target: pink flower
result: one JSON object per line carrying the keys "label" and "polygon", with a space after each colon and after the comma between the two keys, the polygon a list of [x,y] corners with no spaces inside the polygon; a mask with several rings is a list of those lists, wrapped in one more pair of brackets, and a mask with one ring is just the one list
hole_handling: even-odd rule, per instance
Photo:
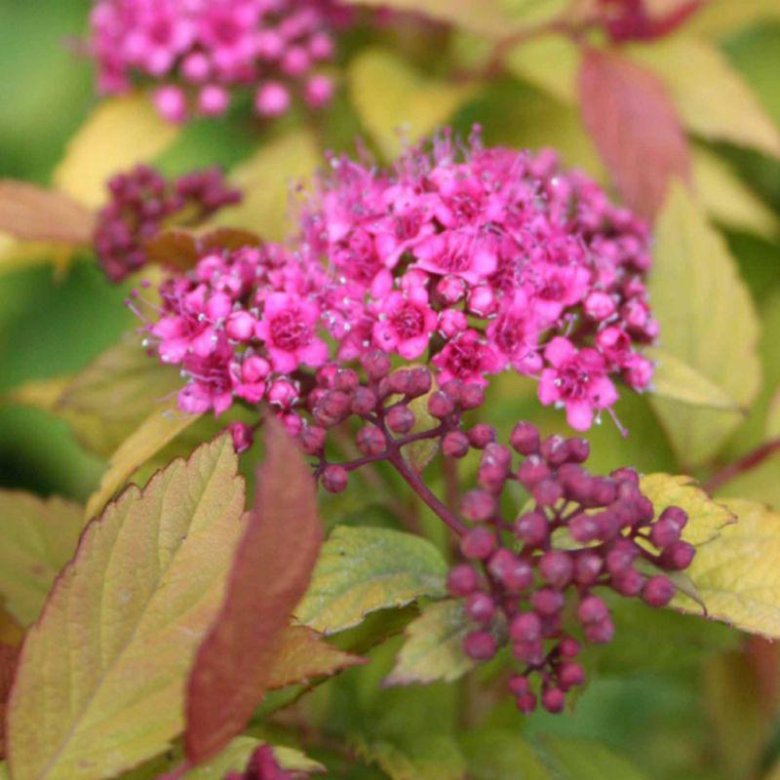
{"label": "pink flower", "polygon": [[610,407],[618,398],[614,385],[607,377],[605,361],[599,353],[589,347],[579,350],[566,338],[556,337],[546,347],[544,357],[551,367],[542,371],[538,391],[538,396],[543,405],[555,404],[565,406],[568,423],[576,430],[587,430],[592,424],[595,411]]}
{"label": "pink flower", "polygon": [[320,309],[315,302],[287,293],[273,293],[266,299],[263,317],[256,327],[256,336],[265,343],[274,369],[284,373],[289,373],[296,370],[301,363],[314,368],[321,365],[327,360],[327,345],[315,335],[316,326],[320,318]]}
{"label": "pink flower", "polygon": [[451,379],[456,379],[466,383],[473,383],[481,385],[486,385],[485,373],[495,373],[501,369],[501,361],[495,350],[474,330],[468,330],[448,342],[442,351],[434,357],[432,362],[439,370],[439,382],[442,384]]}
{"label": "pink flower", "polygon": [[501,356],[504,365],[510,364],[517,370],[524,374],[533,374],[539,371],[542,365],[538,346],[540,330],[539,319],[526,294],[522,289],[517,289],[511,300],[499,313],[498,317],[488,326],[487,335],[490,343],[494,345]]}
{"label": "pink flower", "polygon": [[490,242],[481,239],[475,230],[460,230],[430,236],[415,246],[413,252],[417,260],[416,267],[436,274],[460,276],[470,283],[475,284],[486,278],[496,269],[497,257]]}
{"label": "pink flower", "polygon": [[438,318],[429,305],[427,292],[421,287],[414,287],[409,293],[393,292],[379,305],[379,318],[373,328],[374,342],[385,351],[396,352],[409,361],[416,359],[426,350],[431,334],[435,331]]}

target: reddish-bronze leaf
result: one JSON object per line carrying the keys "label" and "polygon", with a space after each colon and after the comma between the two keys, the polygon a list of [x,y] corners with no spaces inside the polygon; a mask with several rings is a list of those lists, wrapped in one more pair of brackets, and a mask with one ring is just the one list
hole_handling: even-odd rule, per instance
{"label": "reddish-bronze leaf", "polygon": [[263,240],[256,234],[248,230],[229,228],[216,228],[199,237],[199,246],[201,251],[205,251],[225,249],[232,251],[249,246],[260,246]]}
{"label": "reddish-bronze leaf", "polygon": [[226,594],[220,613],[198,651],[188,685],[185,749],[188,763],[194,766],[214,756],[242,731],[269,686],[273,666],[293,610],[306,591],[322,542],[323,531],[316,509],[315,485],[305,458],[278,422],[270,417],[266,423],[266,460],[258,472],[259,483],[255,505],[236,553]]}
{"label": "reddish-bronze leaf", "polygon": [[149,261],[156,264],[184,271],[194,268],[198,261],[199,251],[196,237],[190,232],[180,229],[171,229],[159,233],[144,243],[144,250]]}
{"label": "reddish-bronze leaf", "polygon": [[92,211],[65,193],[46,189],[24,182],[12,180],[0,180],[0,230],[22,240],[63,243],[71,245],[85,245],[91,242],[95,221],[95,217]]}
{"label": "reddish-bronze leaf", "polygon": [[579,86],[583,118],[588,130],[618,189],[628,205],[643,216],[652,220],[662,205],[670,182],[675,177],[689,183],[691,168],[689,148],[675,109],[662,82],[655,76],[617,53],[586,49],[579,74]]}
{"label": "reddish-bronze leaf", "polygon": [[11,688],[20,648],[0,643],[0,760],[5,756],[5,718],[6,704]]}
{"label": "reddish-bronze leaf", "polygon": [[345,652],[327,643],[319,633],[304,626],[290,626],[282,633],[277,653],[272,665],[268,683],[268,689],[275,689],[331,675],[349,667],[365,663],[365,659]]}

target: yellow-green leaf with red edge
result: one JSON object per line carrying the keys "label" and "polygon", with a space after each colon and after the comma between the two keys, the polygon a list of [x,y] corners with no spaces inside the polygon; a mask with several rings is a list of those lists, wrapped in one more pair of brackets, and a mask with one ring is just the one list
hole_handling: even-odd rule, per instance
{"label": "yellow-green leaf with red edge", "polygon": [[178,127],[163,120],[144,94],[135,93],[102,101],[69,142],[65,156],[55,171],[53,180],[56,187],[90,208],[100,207],[107,198],[106,182],[115,174],[140,163],[151,161],[175,141],[180,131]]}
{"label": "yellow-green leaf with red edge", "polygon": [[463,639],[473,629],[461,602],[448,599],[427,605],[419,617],[410,623],[405,632],[405,641],[397,658],[395,666],[391,673],[385,680],[385,685],[404,685],[412,683],[427,683],[438,681],[452,682],[470,670],[475,664],[463,651]]}
{"label": "yellow-green leaf with red edge", "polygon": [[[716,537],[698,547],[693,561],[686,573],[706,608],[708,617],[722,621],[748,632],[775,639],[780,638],[780,567],[776,564],[780,558],[780,513],[756,502],[739,499],[719,499],[721,503],[737,517],[736,523],[724,527]],[[701,615],[702,607],[685,595],[678,595],[672,605],[683,611]]]}
{"label": "yellow-green leaf with red edge", "polygon": [[94,227],[95,217],[93,212],[67,194],[25,182],[2,179],[0,183],[0,231],[25,241],[53,242],[58,244],[78,246],[90,243]]}
{"label": "yellow-green leaf with red edge", "polygon": [[255,503],[236,553],[224,601],[207,637],[199,647],[187,687],[185,750],[188,764],[193,767],[214,756],[242,731],[268,688],[274,661],[282,645],[281,638],[290,621],[293,610],[307,589],[322,543],[323,531],[316,504],[316,489],[309,465],[298,447],[275,418],[269,416],[265,422],[266,459],[258,473],[259,484]]}
{"label": "yellow-green leaf with red edge", "polygon": [[584,53],[579,73],[579,93],[583,120],[620,193],[628,205],[644,217],[652,219],[660,209],[672,180],[691,181],[691,163],[687,142],[676,111],[662,82],[652,73],[635,64],[620,53],[589,48]]}
{"label": "yellow-green leaf with red edge", "polygon": [[631,47],[630,58],[651,70],[662,79],[668,88],[684,125],[692,132],[711,140],[721,140],[749,147],[776,157],[780,157],[780,131],[766,112],[748,84],[714,45],[690,36],[678,35],[648,45]]}
{"label": "yellow-green leaf with red edge", "polygon": [[681,186],[674,186],[656,226],[653,267],[649,285],[653,314],[660,323],[661,340],[664,350],[706,378],[737,403],[739,410],[698,409],[669,399],[650,396],[650,401],[682,463],[688,467],[701,464],[713,458],[744,419],[743,409],[749,408],[760,387],[761,367],[758,352],[758,319],[752,299],[725,241],[709,224],[702,209]]}
{"label": "yellow-green leaf with red edge", "polygon": [[19,648],[0,642],[0,760],[5,756],[5,717],[7,702],[16,668],[19,652]]}
{"label": "yellow-green leaf with red edge", "polygon": [[111,456],[107,469],[96,492],[91,495],[87,502],[86,511],[87,517],[92,517],[99,513],[108,502],[126,483],[132,474],[199,419],[201,415],[186,414],[179,410],[176,404],[172,403],[154,410],[122,443]]}
{"label": "yellow-green leaf with red edge", "polygon": [[349,83],[351,97],[361,121],[388,160],[394,159],[404,147],[421,139],[445,124],[455,111],[474,95],[474,85],[449,83],[439,79],[430,78],[416,70],[391,51],[381,48],[373,48],[364,51],[352,61],[349,70]]}
{"label": "yellow-green leaf with red edge", "polygon": [[0,593],[9,612],[25,627],[37,619],[56,576],[73,555],[81,532],[84,526],[83,506],[60,498],[43,499],[27,493],[15,491],[0,491]]}
{"label": "yellow-green leaf with red edge", "polygon": [[74,558],[57,579],[41,616],[26,638],[9,704],[8,721],[9,763],[14,780],[94,780],[114,776],[165,750],[184,727],[184,685],[197,648],[219,611],[234,550],[243,527],[244,487],[229,435],[200,447],[188,461],[177,460],[156,475],[142,492],[132,487],[85,529]]}

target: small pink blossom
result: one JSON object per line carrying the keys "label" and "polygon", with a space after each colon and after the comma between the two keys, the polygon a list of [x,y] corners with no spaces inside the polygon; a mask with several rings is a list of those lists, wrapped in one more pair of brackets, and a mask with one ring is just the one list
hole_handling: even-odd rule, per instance
{"label": "small pink blossom", "polygon": [[435,331],[438,319],[428,303],[428,296],[424,289],[417,288],[409,294],[397,292],[391,293],[379,306],[378,320],[373,329],[374,342],[382,349],[389,352],[396,352],[409,361],[420,357],[427,348],[431,335]]}
{"label": "small pink blossom", "polygon": [[484,374],[495,373],[501,369],[500,358],[494,349],[475,330],[468,330],[449,341],[442,351],[434,357],[432,362],[439,370],[439,380],[442,384],[451,379],[456,379],[466,383],[478,384],[483,386],[488,384]]}

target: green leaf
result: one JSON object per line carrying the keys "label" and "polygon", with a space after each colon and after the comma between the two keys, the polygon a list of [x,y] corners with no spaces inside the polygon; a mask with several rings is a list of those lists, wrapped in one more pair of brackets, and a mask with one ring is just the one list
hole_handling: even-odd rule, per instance
{"label": "green leaf", "polygon": [[[567,37],[551,35],[527,41],[513,48],[505,58],[505,66],[509,72],[547,93],[564,104],[576,106],[578,102],[577,87],[577,75],[581,60],[581,48]],[[555,63],[555,67],[551,67],[551,63]]]}
{"label": "green leaf", "polygon": [[735,514],[722,502],[713,501],[689,476],[683,475],[674,476],[660,473],[644,476],[641,480],[641,491],[652,501],[657,515],[670,506],[678,506],[688,513],[690,519],[683,532],[683,539],[696,546],[700,546],[718,537],[723,530],[736,521]]}
{"label": "green leaf", "polygon": [[428,605],[419,617],[410,623],[405,632],[406,640],[398,656],[395,667],[385,681],[385,685],[405,685],[411,683],[428,683],[440,680],[451,682],[459,678],[474,666],[474,662],[463,652],[462,645],[465,637],[473,628],[465,613],[461,602],[454,600],[445,600]]}
{"label": "green leaf", "polygon": [[471,731],[463,734],[460,741],[467,760],[469,775],[474,780],[505,780],[515,777],[525,780],[554,780],[533,749],[516,731],[507,729],[483,729],[478,731]]}
{"label": "green leaf", "polygon": [[0,592],[10,613],[25,627],[37,619],[56,576],[73,555],[84,524],[83,508],[77,504],[58,498],[44,499],[21,492],[0,491]]}
{"label": "green leaf", "polygon": [[402,747],[387,741],[377,741],[360,747],[359,752],[363,757],[379,766],[392,780],[463,780],[466,770],[465,760],[454,737],[442,734],[426,734],[405,742]]}
{"label": "green leaf", "polygon": [[540,741],[541,752],[550,763],[555,777],[561,780],[649,780],[635,766],[625,758],[617,754],[601,743],[580,738],[547,737]]}
{"label": "green leaf", "polygon": [[430,134],[444,124],[474,93],[474,85],[449,83],[429,78],[415,70],[393,52],[379,47],[364,51],[351,62],[348,75],[351,98],[362,122],[389,161],[394,159],[403,148]]}
{"label": "green leaf", "polygon": [[197,647],[219,609],[232,556],[242,525],[244,489],[229,436],[200,448],[189,461],[175,461],[152,480],[143,492],[131,488],[84,531],[74,558],[59,577],[38,623],[27,633],[8,713],[9,752],[14,780],[94,780],[115,775],[165,750],[183,728],[184,684]]}
{"label": "green leaf", "polygon": [[768,21],[780,19],[780,0],[754,0],[736,3],[731,0],[708,0],[686,23],[685,28],[686,32],[694,35],[716,39],[731,37],[738,31],[753,25],[761,21]]}
{"label": "green leaf", "polygon": [[653,395],[674,400],[697,407],[739,411],[739,405],[723,390],[680,359],[660,348],[650,348],[645,351],[646,356],[656,363],[653,379]]}
{"label": "green leaf", "polygon": [[234,207],[222,209],[210,225],[242,228],[257,234],[265,240],[282,240],[288,236],[292,225],[290,205],[296,186],[311,175],[322,161],[314,137],[307,130],[295,130],[281,135],[261,146],[258,151],[231,171],[229,181],[243,192],[242,202]]}
{"label": "green leaf", "polygon": [[694,187],[703,205],[711,217],[720,223],[732,229],[749,231],[769,239],[776,237],[778,233],[778,219],[769,207],[746,185],[737,177],[728,164],[715,155],[701,148],[694,148],[693,153],[693,165]]}
{"label": "green leaf", "polygon": [[[725,243],[681,187],[675,187],[667,202],[657,226],[654,266],[650,282],[653,310],[661,325],[661,342],[666,352],[680,360],[717,386],[743,408],[748,408],[760,386],[760,365],[757,352],[758,322],[753,303]],[[690,405],[651,396],[651,403],[663,423],[673,447],[683,463],[690,466],[706,462],[717,454],[744,417],[740,412],[692,409]]]}
{"label": "green leaf", "polygon": [[[772,638],[780,638],[780,568],[776,565],[780,557],[780,514],[761,504],[739,499],[724,499],[723,504],[737,516],[737,522],[723,528],[717,537],[698,547],[695,558],[686,572],[706,606],[708,616],[749,632]],[[684,611],[701,615],[701,607],[686,596],[678,596],[673,604]]]}
{"label": "green leaf", "polygon": [[424,596],[439,597],[445,595],[446,564],[437,549],[429,542],[413,535],[383,528],[337,526],[323,547],[309,590],[295,612],[301,622],[325,634],[332,634],[359,624],[367,613],[391,607],[400,607]]}
{"label": "green leaf", "polygon": [[769,407],[766,426],[766,437],[769,439],[780,438],[780,387],[778,387],[774,394]]}
{"label": "green leaf", "polygon": [[145,95],[134,94],[102,101],[69,143],[64,158],[54,173],[54,185],[86,206],[100,207],[107,199],[106,182],[111,176],[136,164],[154,159],[175,141],[180,131],[174,124],[163,121]]}
{"label": "green leaf", "polygon": [[632,58],[650,68],[662,78],[669,88],[685,125],[691,131],[711,140],[722,140],[750,147],[769,155],[780,157],[780,133],[761,105],[749,86],[718,49],[705,41],[686,36],[673,36],[649,46],[636,46],[631,49]]}

